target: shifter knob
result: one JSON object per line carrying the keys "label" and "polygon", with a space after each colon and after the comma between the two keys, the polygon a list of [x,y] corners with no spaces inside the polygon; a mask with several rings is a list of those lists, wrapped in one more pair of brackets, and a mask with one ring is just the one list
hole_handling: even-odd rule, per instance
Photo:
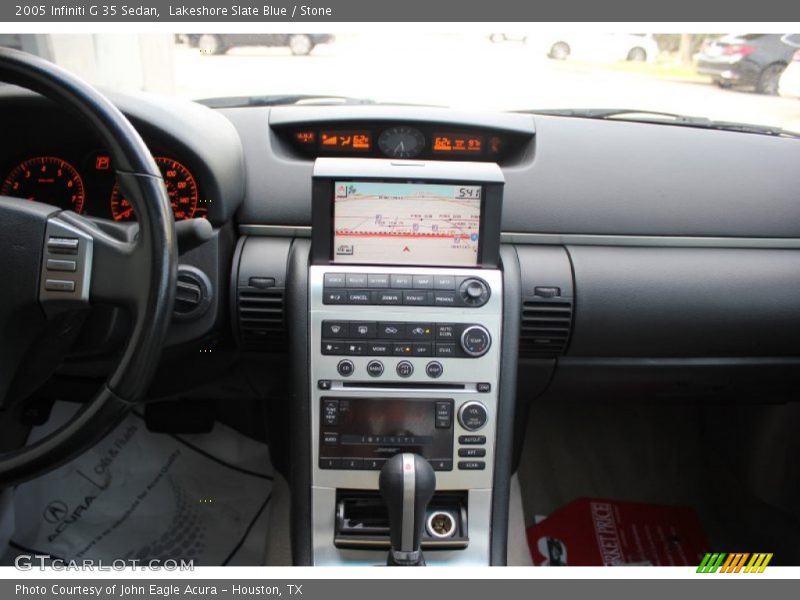
{"label": "shifter knob", "polygon": [[401,566],[424,566],[424,561],[421,550],[421,539],[425,521],[425,512],[435,490],[436,480],[434,471],[429,462],[419,455],[407,453],[396,455],[387,461],[381,470],[379,477],[379,490],[388,508],[390,527],[390,537],[391,547],[387,564]]}

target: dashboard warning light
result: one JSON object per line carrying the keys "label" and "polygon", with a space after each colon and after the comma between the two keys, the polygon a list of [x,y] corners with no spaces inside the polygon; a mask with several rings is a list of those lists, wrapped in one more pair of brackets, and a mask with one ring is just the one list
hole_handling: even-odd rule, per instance
{"label": "dashboard warning light", "polygon": [[295,138],[299,143],[306,144],[310,144],[314,143],[315,139],[315,135],[313,131],[299,131],[295,133]]}
{"label": "dashboard warning light", "polygon": [[111,160],[109,155],[99,155],[96,157],[95,166],[96,170],[108,170],[110,167]]}

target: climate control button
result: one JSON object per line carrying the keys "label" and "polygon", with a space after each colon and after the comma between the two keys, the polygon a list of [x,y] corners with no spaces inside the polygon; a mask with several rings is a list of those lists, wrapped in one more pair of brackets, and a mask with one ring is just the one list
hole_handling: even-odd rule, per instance
{"label": "climate control button", "polygon": [[462,350],[471,357],[479,357],[484,355],[489,349],[491,345],[491,336],[487,329],[480,325],[472,325],[464,330],[461,336],[460,342]]}

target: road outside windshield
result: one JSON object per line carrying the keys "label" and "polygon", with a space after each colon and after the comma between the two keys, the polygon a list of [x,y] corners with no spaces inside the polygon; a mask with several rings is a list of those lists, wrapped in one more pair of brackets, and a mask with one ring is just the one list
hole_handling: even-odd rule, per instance
{"label": "road outside windshield", "polygon": [[408,29],[397,35],[380,29],[374,33],[260,34],[222,34],[200,33],[148,34],[0,35],[0,43],[32,50],[107,88],[144,90],[190,98],[202,98],[276,94],[344,96],[387,102],[436,105],[474,109],[628,108],[675,113],[800,130],[800,34],[730,33],[726,34],[570,33],[489,30],[478,33],[416,33]]}

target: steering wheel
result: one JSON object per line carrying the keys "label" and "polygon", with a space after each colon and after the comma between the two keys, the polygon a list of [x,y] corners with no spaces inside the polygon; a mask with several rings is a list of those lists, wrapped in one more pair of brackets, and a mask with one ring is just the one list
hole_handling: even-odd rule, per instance
{"label": "steering wheel", "polygon": [[[70,211],[33,201],[0,196],[0,408],[14,394],[19,395],[19,375],[25,372],[26,357],[52,348],[64,350],[65,340],[72,340],[77,327],[74,315],[83,314],[96,302],[125,307],[132,317],[131,333],[117,365],[96,394],[65,425],[33,444],[0,455],[0,489],[32,478],[62,465],[106,435],[146,392],[156,368],[172,312],[176,281],[177,255],[172,209],[160,172],[143,140],[122,113],[92,86],[54,64],[23,52],[0,48],[0,81],[24,87],[49,99],[83,119],[109,151],[120,187],[133,206],[138,220],[138,233],[124,240],[103,229],[101,224]],[[34,389],[26,372],[26,387]],[[7,138],[1,142],[9,146],[14,141]]]}

